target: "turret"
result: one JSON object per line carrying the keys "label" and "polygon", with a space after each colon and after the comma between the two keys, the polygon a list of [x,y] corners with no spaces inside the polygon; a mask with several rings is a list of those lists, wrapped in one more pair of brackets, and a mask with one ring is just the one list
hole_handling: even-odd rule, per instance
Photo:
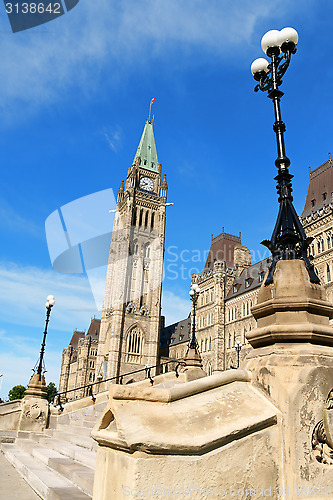
{"label": "turret", "polygon": [[164,174],[164,175],[160,190],[160,195],[161,197],[165,197],[167,196],[167,192],[168,186],[166,179],[166,174]]}
{"label": "turret", "polygon": [[120,202],[122,202],[124,198],[124,180],[122,180],[121,183],[120,187],[118,192],[117,203]]}

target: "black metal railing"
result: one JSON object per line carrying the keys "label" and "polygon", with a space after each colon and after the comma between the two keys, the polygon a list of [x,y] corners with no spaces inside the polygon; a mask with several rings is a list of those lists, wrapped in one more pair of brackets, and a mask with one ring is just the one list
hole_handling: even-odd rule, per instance
{"label": "black metal railing", "polygon": [[[69,400],[67,397],[68,394],[78,391],[84,392],[84,395],[75,399],[81,399],[85,397],[91,397],[94,403],[96,400],[96,395],[100,392],[100,388],[101,384],[114,381],[118,384],[123,384],[123,379],[125,377],[143,372],[146,374],[146,379],[150,379],[149,380],[152,386],[154,384],[154,380],[152,376],[151,371],[156,368],[168,367],[169,364],[176,364],[174,369],[177,379],[179,376],[179,370],[181,366],[185,366],[187,364],[184,361],[176,359],[171,359],[171,360],[152,366],[144,368],[130,372],[117,376],[112,377],[104,379],[71,389],[65,391],[59,392],[53,397],[52,404],[59,407],[62,412],[63,408],[62,404],[73,400]],[[95,387],[97,387],[97,391],[92,390]],[[163,375],[163,370],[158,373]],[[165,373],[169,370],[165,370],[164,373]]]}

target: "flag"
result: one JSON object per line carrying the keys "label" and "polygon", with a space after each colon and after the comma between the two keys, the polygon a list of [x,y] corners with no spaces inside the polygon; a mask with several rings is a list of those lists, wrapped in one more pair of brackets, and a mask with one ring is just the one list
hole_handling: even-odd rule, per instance
{"label": "flag", "polygon": [[151,99],[151,105],[156,99],[156,97],[155,97]]}

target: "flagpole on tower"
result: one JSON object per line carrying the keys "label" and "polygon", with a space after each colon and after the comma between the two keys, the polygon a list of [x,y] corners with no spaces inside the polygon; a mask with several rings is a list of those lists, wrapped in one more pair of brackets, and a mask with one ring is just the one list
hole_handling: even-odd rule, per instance
{"label": "flagpole on tower", "polygon": [[151,114],[151,110],[152,104],[156,99],[156,97],[155,97],[151,99],[150,103],[149,112],[148,121],[150,121]]}

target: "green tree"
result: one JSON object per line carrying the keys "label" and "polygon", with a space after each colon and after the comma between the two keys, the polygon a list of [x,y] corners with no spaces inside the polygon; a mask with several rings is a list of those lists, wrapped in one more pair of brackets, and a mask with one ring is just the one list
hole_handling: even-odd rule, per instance
{"label": "green tree", "polygon": [[16,385],[9,391],[8,395],[9,401],[11,401],[23,398],[26,390],[26,387],[22,385]]}
{"label": "green tree", "polygon": [[52,382],[50,382],[47,386],[47,398],[49,403],[52,402],[52,401],[54,397],[57,393],[57,389],[56,385]]}

